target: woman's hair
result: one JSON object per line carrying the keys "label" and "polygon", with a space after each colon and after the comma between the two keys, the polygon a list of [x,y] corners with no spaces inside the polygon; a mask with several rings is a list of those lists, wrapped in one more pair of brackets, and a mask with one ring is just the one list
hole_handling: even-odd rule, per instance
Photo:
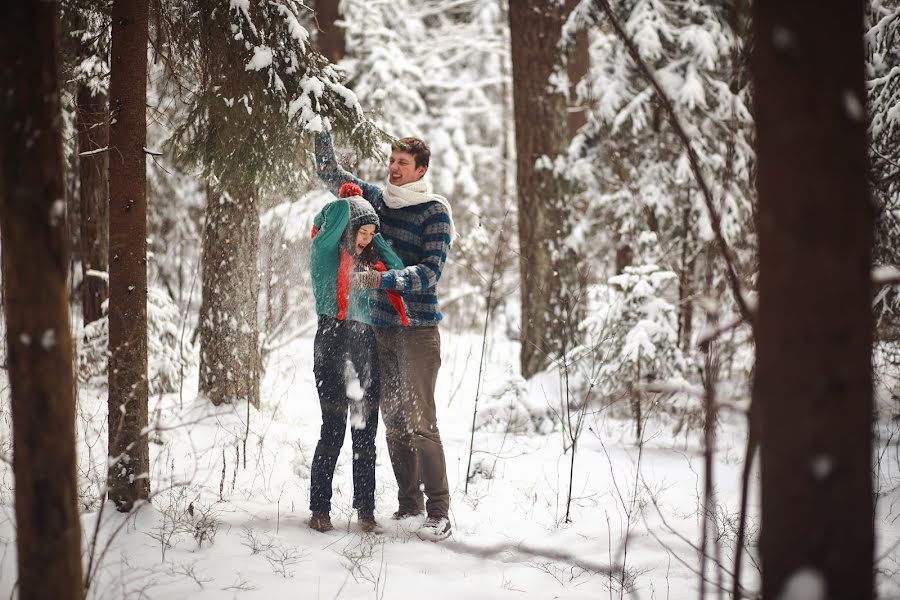
{"label": "woman's hair", "polygon": [[346,248],[357,261],[370,266],[380,261],[374,243],[374,238],[363,250],[358,257],[355,251],[356,243],[356,239],[359,228],[353,229],[348,226],[345,231],[341,241],[342,246]]}

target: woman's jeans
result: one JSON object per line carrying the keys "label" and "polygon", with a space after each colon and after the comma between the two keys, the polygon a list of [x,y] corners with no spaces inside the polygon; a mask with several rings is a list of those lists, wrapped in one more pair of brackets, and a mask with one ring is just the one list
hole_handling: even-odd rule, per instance
{"label": "woman's jeans", "polygon": [[348,410],[350,414],[353,460],[353,508],[366,512],[374,511],[375,469],[375,440],[378,422],[379,384],[376,344],[372,327],[356,321],[340,321],[321,314],[314,343],[314,375],[319,396],[322,418],[320,437],[313,459],[311,471],[310,511],[330,513],[334,471],[345,435]]}

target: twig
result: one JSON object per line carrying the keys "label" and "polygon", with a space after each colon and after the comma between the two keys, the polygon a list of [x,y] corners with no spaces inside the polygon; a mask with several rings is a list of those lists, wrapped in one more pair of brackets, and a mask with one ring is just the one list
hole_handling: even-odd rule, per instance
{"label": "twig", "polygon": [[741,482],[741,502],[739,514],[739,522],[736,541],[734,574],[733,579],[732,598],[739,599],[740,583],[744,545],[744,539],[746,532],[747,509],[749,493],[749,484],[753,461],[758,444],[758,439],[755,432],[755,414],[751,403],[748,415],[748,436]]}
{"label": "twig", "polygon": [[[700,599],[705,600],[705,574],[708,557],[709,527],[714,526],[715,504],[713,485],[713,456],[715,440],[716,406],[716,372],[718,367],[712,343],[704,345],[704,366],[702,374],[702,380],[704,388],[704,411],[705,415],[704,426],[704,515],[701,538]],[[720,563],[719,546],[715,542],[715,563]],[[717,322],[717,312],[709,312],[709,317]],[[717,570],[717,574],[721,578],[721,571]],[[723,587],[720,583],[719,587],[720,591]]]}
{"label": "twig", "polygon": [[478,402],[480,394],[486,357],[488,327],[493,306],[493,295],[494,285],[496,281],[496,273],[499,261],[501,249],[503,248],[503,239],[504,225],[509,212],[507,210],[500,228],[500,237],[494,257],[488,289],[484,322],[482,345],[477,382],[475,400],[473,411],[468,458],[464,488],[464,494],[467,495],[473,451],[477,412]]}
{"label": "twig", "polygon": [[190,311],[190,304],[193,294],[199,268],[200,260],[198,260],[193,271],[192,280],[182,321],[179,342],[179,367],[180,371],[179,388],[179,408],[183,408],[183,398],[184,378],[185,380],[183,355],[184,349],[184,336],[186,328],[187,316]]}
{"label": "twig", "polygon": [[701,350],[705,351],[705,348],[713,341],[717,339],[726,333],[736,329],[745,322],[743,315],[739,315],[728,321],[701,335],[697,341],[697,345]]}
{"label": "twig", "polygon": [[104,146],[104,147],[78,153],[78,156],[87,156],[99,154],[104,153],[109,151],[109,146]]}

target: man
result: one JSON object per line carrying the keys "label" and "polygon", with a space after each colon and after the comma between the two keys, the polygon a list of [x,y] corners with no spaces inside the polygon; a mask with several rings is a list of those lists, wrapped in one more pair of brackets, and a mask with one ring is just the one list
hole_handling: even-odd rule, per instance
{"label": "man", "polygon": [[[408,307],[409,327],[404,327],[385,294],[378,294],[372,305],[381,380],[381,405],[389,453],[398,486],[398,509],[394,514],[395,520],[416,516],[427,510],[427,517],[419,532],[420,538],[439,539],[450,535],[449,496],[445,457],[438,429],[434,396],[438,371],[441,363],[438,325],[442,318],[436,289],[454,234],[450,206],[446,199],[433,193],[424,177],[429,167],[430,149],[418,138],[403,138],[393,146],[388,165],[389,179],[384,188],[360,180],[341,168],[337,163],[330,134],[321,132],[316,139],[316,163],[318,177],[336,194],[343,183],[352,182],[360,186],[364,198],[373,205],[380,219],[382,235],[407,266],[403,269],[355,274],[352,285],[402,293]],[[423,503],[423,490],[428,502]]]}

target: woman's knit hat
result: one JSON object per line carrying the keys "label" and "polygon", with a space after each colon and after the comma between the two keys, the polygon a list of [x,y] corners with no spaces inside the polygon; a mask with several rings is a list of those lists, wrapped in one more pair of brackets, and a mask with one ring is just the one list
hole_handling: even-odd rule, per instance
{"label": "woman's knit hat", "polygon": [[362,190],[357,184],[349,182],[342,185],[339,190],[339,197],[347,200],[349,205],[349,221],[348,226],[350,231],[354,232],[364,225],[370,224],[375,226],[377,232],[380,228],[380,224],[378,216],[371,204],[362,197]]}

